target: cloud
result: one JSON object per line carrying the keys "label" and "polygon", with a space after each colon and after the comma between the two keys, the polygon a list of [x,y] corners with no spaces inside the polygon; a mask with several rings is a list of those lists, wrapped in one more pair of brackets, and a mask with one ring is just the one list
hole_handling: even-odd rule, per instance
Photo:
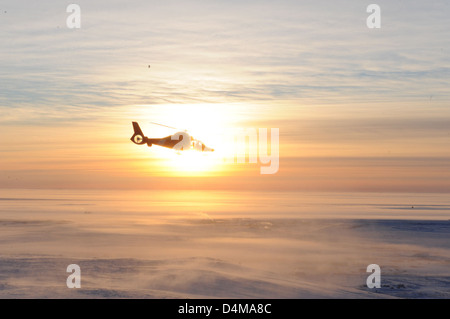
{"label": "cloud", "polygon": [[65,27],[66,12],[64,6],[57,2],[47,1],[37,5],[23,2],[9,3],[8,19],[4,20],[0,33],[0,39],[9,45],[1,51],[2,66],[0,103],[2,107],[29,105],[110,106],[137,104],[191,103],[195,101],[212,102],[226,102],[313,98],[317,100],[334,98],[359,99],[363,98],[376,100],[380,94],[389,99],[414,97],[432,94],[448,99],[447,83],[450,67],[448,56],[449,45],[442,40],[448,37],[447,18],[449,9],[444,1],[425,6],[416,1],[406,5],[380,1],[383,20],[382,28],[376,31],[367,29],[365,5],[347,1],[338,3],[281,1],[283,2],[210,2],[206,5],[198,1],[158,3],[133,3],[125,8],[120,2],[102,1],[95,4],[79,0],[82,11],[82,29],[70,30]]}

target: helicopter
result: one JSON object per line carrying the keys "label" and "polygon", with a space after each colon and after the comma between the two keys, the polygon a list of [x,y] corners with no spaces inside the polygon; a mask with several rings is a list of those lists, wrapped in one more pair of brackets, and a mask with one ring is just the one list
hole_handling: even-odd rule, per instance
{"label": "helicopter", "polygon": [[[146,144],[150,147],[154,144],[160,146],[176,150],[177,151],[194,150],[204,152],[212,152],[215,150],[212,148],[208,148],[205,144],[189,135],[186,131],[180,131],[172,135],[167,136],[162,138],[149,138],[143,134],[142,130],[137,122],[132,122],[134,133],[130,140],[134,143],[140,145]],[[169,126],[151,122],[153,124],[168,127],[174,129],[176,129]]]}

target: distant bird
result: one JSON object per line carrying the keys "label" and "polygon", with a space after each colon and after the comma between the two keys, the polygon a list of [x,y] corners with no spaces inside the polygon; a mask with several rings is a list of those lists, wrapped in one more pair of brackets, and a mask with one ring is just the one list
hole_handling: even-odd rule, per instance
{"label": "distant bird", "polygon": [[148,65],[148,69],[149,68],[152,66]]}
{"label": "distant bird", "polygon": [[414,209],[414,206],[410,207],[413,209]]}

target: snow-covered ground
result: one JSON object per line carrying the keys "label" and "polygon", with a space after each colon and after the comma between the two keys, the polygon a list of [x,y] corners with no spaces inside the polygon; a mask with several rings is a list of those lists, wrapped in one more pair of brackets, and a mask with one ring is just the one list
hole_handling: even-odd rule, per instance
{"label": "snow-covered ground", "polygon": [[[258,201],[235,197],[231,194],[221,194],[201,202],[199,193],[190,193],[178,200],[171,200],[163,195],[123,194],[59,191],[38,192],[9,190],[0,198],[0,298],[398,298],[450,298],[450,234],[449,207],[443,196],[416,198],[414,209],[404,197],[380,198],[352,195],[329,197],[325,204],[321,195],[305,195],[301,202],[286,195],[267,197]],[[70,264],[78,264],[81,270],[81,288],[67,289],[66,280],[70,273],[65,271]],[[369,264],[378,264],[381,269],[381,288],[368,288],[365,281],[370,274],[366,270]]]}

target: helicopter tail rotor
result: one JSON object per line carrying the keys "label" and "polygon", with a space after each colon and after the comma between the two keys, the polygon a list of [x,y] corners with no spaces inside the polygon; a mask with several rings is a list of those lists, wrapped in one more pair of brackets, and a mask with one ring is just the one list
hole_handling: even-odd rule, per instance
{"label": "helicopter tail rotor", "polygon": [[136,144],[141,145],[146,143],[148,139],[149,138],[145,137],[137,122],[132,122],[134,133],[132,137],[131,136],[131,141],[135,143]]}

